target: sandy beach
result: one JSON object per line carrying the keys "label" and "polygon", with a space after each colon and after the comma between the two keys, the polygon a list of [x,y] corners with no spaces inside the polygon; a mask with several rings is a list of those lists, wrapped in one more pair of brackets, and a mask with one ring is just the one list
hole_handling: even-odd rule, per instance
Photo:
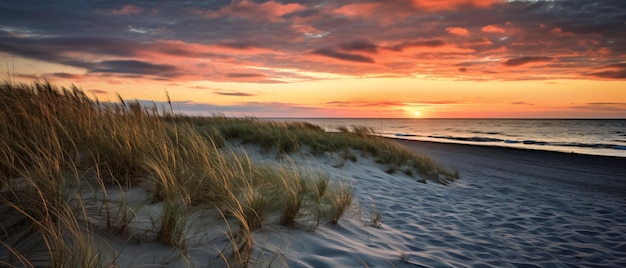
{"label": "sandy beach", "polygon": [[[626,158],[581,155],[542,151],[398,140],[397,142],[415,151],[429,155],[447,167],[459,169],[462,179],[441,192],[445,197],[424,197],[414,218],[418,221],[426,215],[433,218],[432,223],[420,226],[430,232],[415,235],[426,239],[415,244],[415,263],[428,266],[450,265],[457,266],[490,266],[497,267],[534,265],[543,267],[578,266],[595,266],[624,267],[626,263],[626,192]],[[425,212],[420,216],[420,208]],[[436,236],[437,232],[446,235]]]}
{"label": "sandy beach", "polygon": [[[326,169],[337,180],[348,180],[354,186],[355,198],[354,210],[338,226],[326,225],[312,232],[303,232],[281,229],[257,234],[257,241],[269,240],[284,257],[284,264],[293,267],[590,267],[626,267],[626,166],[626,159],[528,150],[396,140],[416,152],[429,155],[449,168],[457,168],[461,174],[461,179],[447,186],[417,183],[408,177],[385,174],[374,164],[363,158],[340,169]],[[371,222],[373,208],[382,212],[380,226],[375,227]]]}

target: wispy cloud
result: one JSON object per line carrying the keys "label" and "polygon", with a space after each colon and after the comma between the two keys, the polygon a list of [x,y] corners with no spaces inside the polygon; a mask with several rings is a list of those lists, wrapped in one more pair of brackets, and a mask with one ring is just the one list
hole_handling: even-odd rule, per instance
{"label": "wispy cloud", "polygon": [[108,91],[99,89],[89,89],[91,90],[87,90],[87,92],[95,94],[102,94],[102,95],[110,93]]}
{"label": "wispy cloud", "polygon": [[329,48],[321,48],[323,49],[319,49],[312,51],[312,54],[314,54],[328,57],[341,60],[348,61],[357,62],[370,63],[374,63],[374,60],[370,57],[365,56],[357,54],[354,54],[342,52]]}
{"label": "wispy cloud", "polygon": [[551,61],[553,58],[549,57],[539,56],[526,56],[528,57],[524,57],[509,59],[504,62],[503,61],[503,65],[510,66],[518,66],[530,63]]}
{"label": "wispy cloud", "polygon": [[617,112],[622,112],[623,117],[626,116],[626,103],[603,102],[602,102],[598,103],[587,103],[583,105],[574,106],[570,107],[576,109],[589,110],[596,111]]}
{"label": "wispy cloud", "polygon": [[214,94],[226,96],[231,96],[244,97],[248,97],[255,96],[258,94],[246,93],[248,92],[230,91],[226,91],[222,90],[220,91],[215,91]]}

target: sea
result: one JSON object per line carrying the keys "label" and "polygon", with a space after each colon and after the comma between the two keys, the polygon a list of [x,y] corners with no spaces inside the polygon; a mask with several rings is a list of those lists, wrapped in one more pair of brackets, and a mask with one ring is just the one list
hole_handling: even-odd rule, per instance
{"label": "sea", "polygon": [[626,119],[388,119],[382,118],[362,119],[320,118],[278,119],[270,119],[276,121],[291,122],[296,121],[307,122],[320,126],[329,132],[336,131],[340,127],[349,127],[358,126],[371,128],[376,135],[401,139],[478,145],[483,146],[497,146],[596,155],[626,157]]}

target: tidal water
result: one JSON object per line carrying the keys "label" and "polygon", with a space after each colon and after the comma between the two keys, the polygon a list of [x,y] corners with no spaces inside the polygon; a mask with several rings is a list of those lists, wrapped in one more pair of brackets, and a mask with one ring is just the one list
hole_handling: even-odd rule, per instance
{"label": "tidal water", "polygon": [[383,119],[340,119],[336,118],[328,119],[316,119],[271,119],[275,121],[302,121],[321,126],[327,131],[337,131],[338,127],[362,126],[371,128],[377,134],[382,136],[414,140],[470,144],[488,146],[499,146],[565,152],[572,153],[626,157],[626,119]]}

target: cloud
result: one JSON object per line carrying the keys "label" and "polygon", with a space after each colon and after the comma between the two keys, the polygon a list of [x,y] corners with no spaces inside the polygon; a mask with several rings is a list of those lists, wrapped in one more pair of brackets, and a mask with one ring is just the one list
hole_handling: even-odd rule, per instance
{"label": "cloud", "polygon": [[226,74],[226,77],[233,78],[256,78],[263,77],[266,75],[255,73],[230,73]]}
{"label": "cloud", "polygon": [[256,94],[248,93],[244,92],[232,91],[215,91],[214,94],[226,96],[232,96],[245,97],[256,96]]}
{"label": "cloud", "polygon": [[597,77],[601,78],[616,79],[626,79],[626,69],[623,69],[619,70],[611,70],[596,72],[589,73],[588,75]]}
{"label": "cloud", "polygon": [[88,90],[86,91],[94,94],[108,94],[109,92],[105,90],[95,89],[90,89],[92,90]]}
{"label": "cloud", "polygon": [[394,45],[388,49],[390,49],[396,51],[402,51],[407,48],[416,47],[440,47],[446,45],[446,41],[438,39],[440,40],[424,40],[409,42],[404,42]]}
{"label": "cloud", "polygon": [[225,41],[227,42],[223,42],[216,44],[219,46],[230,48],[245,50],[249,49],[258,48],[262,48],[262,46],[255,42],[245,41]]}
{"label": "cloud", "polygon": [[76,80],[82,78],[82,75],[78,74],[74,74],[68,73],[59,72],[57,73],[53,73],[47,74],[50,76],[59,78],[72,79]]}
{"label": "cloud", "polygon": [[340,45],[339,46],[340,49],[346,51],[352,51],[363,52],[372,53],[374,54],[378,52],[377,46],[374,44],[367,41],[354,41],[350,42],[344,43]]}
{"label": "cloud", "polygon": [[534,104],[526,102],[520,101],[518,102],[513,102],[510,104],[515,105],[523,105],[530,106],[534,106]]}
{"label": "cloud", "polygon": [[94,67],[90,69],[90,73],[97,73],[101,72],[106,73],[120,73],[133,74],[154,75],[154,74],[166,76],[174,76],[177,70],[178,70],[176,66],[164,64],[154,64],[147,62],[135,60],[113,60],[111,61],[103,61],[99,63],[94,65]]}
{"label": "cloud", "polygon": [[226,16],[227,17],[235,17],[252,21],[266,21],[279,22],[284,20],[282,16],[292,13],[305,10],[305,7],[297,3],[291,3],[285,4],[274,1],[268,1],[261,3],[249,0],[236,0],[238,1],[233,1],[228,5],[216,11],[209,11],[205,13],[209,18],[213,18]]}
{"label": "cloud", "polygon": [[475,7],[484,8],[490,6],[494,4],[504,2],[501,0],[412,0],[415,6],[422,9],[431,10],[429,11],[438,10],[455,9],[461,7]]}
{"label": "cloud", "polygon": [[369,57],[356,54],[352,54],[348,53],[340,52],[330,48],[325,48],[321,49],[313,50],[312,54],[320,55],[345,61],[359,62],[366,63],[374,63],[373,59]]}
{"label": "cloud", "polygon": [[550,61],[554,59],[550,57],[538,56],[526,56],[528,57],[524,57],[509,59],[502,63],[503,65],[510,66],[518,66],[530,63]]}
{"label": "cloud", "polygon": [[598,69],[602,69],[602,71],[597,71],[588,73],[587,75],[601,78],[610,79],[626,79],[626,63],[618,63],[614,64],[611,64],[603,66],[602,66]]}
{"label": "cloud", "polygon": [[448,33],[459,36],[467,36],[469,35],[469,31],[465,28],[459,27],[449,27],[445,29]]}
{"label": "cloud", "polygon": [[483,38],[479,38],[467,40],[463,42],[463,45],[466,46],[488,46],[493,45],[493,42],[486,38],[482,37]]}
{"label": "cloud", "polygon": [[570,107],[570,108],[588,110],[598,111],[615,112],[622,112],[626,113],[626,103],[612,102],[601,102],[597,103],[588,103],[584,105]]}
{"label": "cloud", "polygon": [[111,13],[115,15],[134,15],[139,14],[143,12],[143,9],[139,7],[132,5],[129,4],[124,6],[119,9],[115,10],[112,10]]}
{"label": "cloud", "polygon": [[490,33],[499,33],[503,34],[506,33],[506,30],[501,27],[494,25],[487,25],[481,28],[482,33],[483,32]]}

